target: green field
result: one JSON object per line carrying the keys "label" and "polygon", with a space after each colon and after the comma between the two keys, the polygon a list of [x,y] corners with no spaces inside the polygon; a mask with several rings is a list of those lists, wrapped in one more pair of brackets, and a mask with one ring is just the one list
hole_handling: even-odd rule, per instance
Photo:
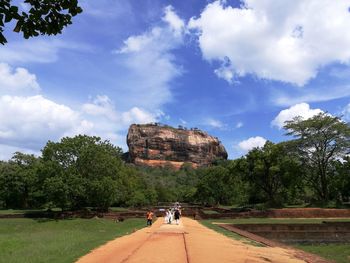
{"label": "green field", "polygon": [[235,233],[222,228],[216,224],[213,224],[213,222],[221,221],[223,220],[203,220],[201,221],[200,221],[203,225],[215,231],[233,239],[242,241],[244,243],[256,246],[264,246],[264,245],[251,240],[241,236]]}
{"label": "green field", "polygon": [[44,219],[39,220],[27,219],[0,219],[0,263],[42,263],[46,262],[55,263],[66,263],[73,262],[81,256],[87,253],[92,249],[116,237],[130,233],[137,229],[143,228],[146,222],[142,219],[130,219],[117,223],[111,220],[99,219],[77,219],[57,220],[59,221]]}
{"label": "green field", "polygon": [[338,263],[349,263],[350,261],[350,244],[318,244],[306,245],[302,244],[304,245],[295,245],[295,247],[308,252],[320,255],[321,256],[328,259],[333,260]]}
{"label": "green field", "polygon": [[[271,223],[275,224],[300,223],[320,223],[323,221],[328,221],[349,222],[350,219],[283,219],[261,218],[248,218],[246,219],[224,219],[202,220],[201,223],[209,228],[214,230],[227,236],[251,245],[259,246],[260,244],[243,237],[237,234],[224,229],[215,224],[216,223],[244,224],[262,224]],[[333,260],[338,263],[350,263],[350,244],[317,244],[309,245],[301,244],[299,245],[294,245],[296,248],[312,253],[316,254],[328,259]]]}
{"label": "green field", "polygon": [[210,215],[215,214],[219,214],[217,211],[213,210],[202,210],[203,213],[206,214]]}

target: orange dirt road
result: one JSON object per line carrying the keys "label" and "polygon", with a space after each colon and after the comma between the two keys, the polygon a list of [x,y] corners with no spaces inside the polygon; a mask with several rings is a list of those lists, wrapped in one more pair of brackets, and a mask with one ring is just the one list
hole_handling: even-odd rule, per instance
{"label": "orange dirt road", "polygon": [[227,237],[203,226],[198,222],[188,218],[182,218],[179,225],[169,225],[163,223],[163,219],[159,219],[150,227],[142,229],[132,234],[113,240],[89,253],[78,260],[77,263],[183,263],[241,263],[257,263],[261,262],[290,263],[306,262],[297,258],[294,255],[296,251],[273,247],[256,247]]}

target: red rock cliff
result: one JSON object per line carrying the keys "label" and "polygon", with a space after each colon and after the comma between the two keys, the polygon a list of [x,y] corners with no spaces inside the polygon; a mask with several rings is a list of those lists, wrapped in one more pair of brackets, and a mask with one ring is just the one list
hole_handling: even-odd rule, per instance
{"label": "red rock cliff", "polygon": [[130,126],[127,137],[127,142],[129,149],[129,157],[130,161],[138,165],[155,166],[163,166],[169,163],[176,168],[180,168],[185,163],[191,163],[193,167],[209,166],[215,159],[227,159],[227,153],[224,147],[218,139],[200,130],[190,130],[178,129],[168,126],[163,126],[152,124],[148,124],[142,125],[134,124]]}

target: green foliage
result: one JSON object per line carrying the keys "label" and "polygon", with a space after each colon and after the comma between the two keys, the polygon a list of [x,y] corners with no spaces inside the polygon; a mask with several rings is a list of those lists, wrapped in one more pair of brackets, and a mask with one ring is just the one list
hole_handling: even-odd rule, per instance
{"label": "green foliage", "polygon": [[240,160],[240,168],[245,180],[250,184],[250,193],[260,193],[260,200],[258,199],[252,200],[256,202],[267,202],[272,207],[280,206],[290,198],[295,195],[299,186],[302,182],[302,177],[299,175],[302,173],[301,166],[297,159],[292,156],[287,154],[287,150],[285,144],[274,144],[268,141],[262,148],[256,148],[250,151],[245,157]]}
{"label": "green foliage", "polygon": [[40,35],[54,35],[62,33],[63,28],[72,23],[72,18],[83,11],[78,4],[78,0],[25,0],[24,3],[29,7],[29,11],[22,10],[17,6],[13,4],[14,0],[2,0],[0,3],[0,43],[4,45],[7,41],[3,33],[6,23],[15,22],[16,24],[13,31],[23,33],[23,37],[26,39]]}
{"label": "green foliage", "polygon": [[208,168],[203,169],[199,169],[197,172],[199,179],[199,181],[197,186],[196,199],[204,204],[213,205],[225,204],[227,205],[235,203],[241,203],[245,201],[245,196],[244,192],[245,186],[236,170],[233,168],[235,164],[232,164],[230,168],[228,168],[221,166],[215,166]]}
{"label": "green foliage", "polygon": [[294,146],[302,161],[304,166],[307,168],[306,179],[309,185],[313,190],[318,200],[327,203],[332,197],[332,185],[334,174],[331,167],[331,163],[337,160],[344,158],[350,151],[350,129],[349,125],[338,118],[325,113],[319,113],[319,114],[304,121],[301,117],[297,117],[290,121],[287,121],[284,127],[287,131],[287,135],[292,135],[295,139],[291,144]]}
{"label": "green foliage", "polygon": [[42,151],[42,160],[44,168],[42,172],[46,178],[44,182],[44,191],[47,195],[47,199],[51,201],[56,206],[63,208],[79,208],[87,205],[87,204],[101,208],[106,209],[112,204],[117,201],[117,196],[118,187],[124,176],[121,172],[122,166],[121,156],[122,152],[120,148],[114,146],[107,141],[103,141],[98,137],[92,137],[80,135],[72,138],[67,137],[56,143],[49,141]]}
{"label": "green foliage", "polygon": [[0,185],[2,186],[0,189],[0,198],[2,201],[4,207],[19,208],[26,208],[31,207],[36,205],[38,200],[37,200],[40,196],[40,191],[38,188],[38,179],[36,175],[37,171],[39,168],[39,161],[35,156],[16,152],[13,157],[8,163],[4,162],[0,163]]}

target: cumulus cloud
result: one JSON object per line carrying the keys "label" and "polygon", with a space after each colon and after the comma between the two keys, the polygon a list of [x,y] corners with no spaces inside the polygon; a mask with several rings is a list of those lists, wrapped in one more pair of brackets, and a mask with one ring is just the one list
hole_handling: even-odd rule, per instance
{"label": "cumulus cloud", "polygon": [[118,60],[121,66],[125,67],[125,76],[126,81],[122,84],[125,86],[125,94],[128,94],[131,102],[147,109],[154,109],[158,108],[165,103],[170,101],[172,97],[170,89],[170,83],[178,76],[182,74],[181,66],[176,63],[175,57],[171,52],[183,44],[183,33],[184,21],[179,18],[170,5],[164,9],[163,23],[154,27],[147,31],[139,35],[130,36],[124,41],[124,45],[113,53],[118,56]]}
{"label": "cumulus cloud", "polygon": [[10,94],[17,93],[15,94],[21,93],[21,94],[29,92],[29,93],[36,92],[40,92],[40,86],[37,81],[35,74],[29,73],[27,69],[21,67],[15,68],[17,69],[12,68],[9,64],[5,63],[0,63],[0,94]]}
{"label": "cumulus cloud", "polygon": [[0,150],[0,158],[9,158],[13,152],[18,151],[32,153],[38,153],[48,140],[56,141],[65,136],[73,136],[79,134],[96,135],[126,149],[125,138],[124,133],[131,123],[143,123],[156,122],[165,115],[162,111],[149,112],[138,107],[133,107],[126,111],[117,111],[109,97],[104,95],[98,96],[88,103],[83,104],[77,109],[73,109],[67,105],[61,104],[44,97],[43,95],[27,96],[17,96],[5,95],[0,97],[0,145],[4,145]]}
{"label": "cumulus cloud", "polygon": [[164,11],[165,11],[165,14],[163,18],[162,17],[163,21],[167,22],[173,30],[176,35],[178,36],[185,32],[185,23],[175,12],[173,7],[171,6],[167,6]]}
{"label": "cumulus cloud", "polygon": [[45,141],[49,139],[58,139],[63,133],[68,132],[80,124],[79,114],[67,106],[59,104],[47,99],[40,95],[25,97],[13,96],[5,95],[0,98],[0,143],[3,144],[32,147],[34,148],[39,146]]}
{"label": "cumulus cloud", "polygon": [[104,116],[113,121],[117,121],[118,117],[113,105],[109,97],[105,95],[99,95],[90,103],[83,104],[82,108],[83,112],[93,116]]}
{"label": "cumulus cloud", "polygon": [[264,146],[267,140],[265,138],[258,136],[254,137],[252,137],[248,139],[242,141],[238,143],[238,147],[242,150],[246,152],[247,152],[253,149],[253,148],[262,147]]}
{"label": "cumulus cloud", "polygon": [[299,116],[303,118],[303,119],[307,119],[312,117],[322,112],[324,112],[320,109],[311,109],[308,103],[301,103],[290,107],[290,108],[281,111],[275,118],[271,123],[272,125],[278,127],[280,130],[284,126],[286,121],[291,120],[295,117]]}
{"label": "cumulus cloud", "polygon": [[348,30],[350,26],[349,1],[345,0],[334,1],[328,0],[297,0],[293,1],[253,0],[243,0],[239,8],[228,6],[225,1],[218,0],[207,5],[198,18],[192,18],[187,26],[198,34],[198,42],[204,58],[209,61],[220,61],[224,64],[215,71],[218,76],[230,82],[236,78],[251,74],[263,79],[282,81],[302,86],[317,75],[319,68],[332,63],[340,63],[349,66],[350,58],[350,37]]}
{"label": "cumulus cloud", "polygon": [[164,113],[160,111],[157,111],[154,113],[149,112],[141,108],[137,107],[133,107],[129,110],[124,112],[118,112],[115,108],[112,102],[108,96],[104,95],[99,95],[90,103],[83,104],[82,108],[83,112],[91,116],[105,117],[107,119],[119,123],[123,126],[129,125],[133,123],[141,123],[139,124],[146,123],[155,122],[158,118],[164,115]]}

